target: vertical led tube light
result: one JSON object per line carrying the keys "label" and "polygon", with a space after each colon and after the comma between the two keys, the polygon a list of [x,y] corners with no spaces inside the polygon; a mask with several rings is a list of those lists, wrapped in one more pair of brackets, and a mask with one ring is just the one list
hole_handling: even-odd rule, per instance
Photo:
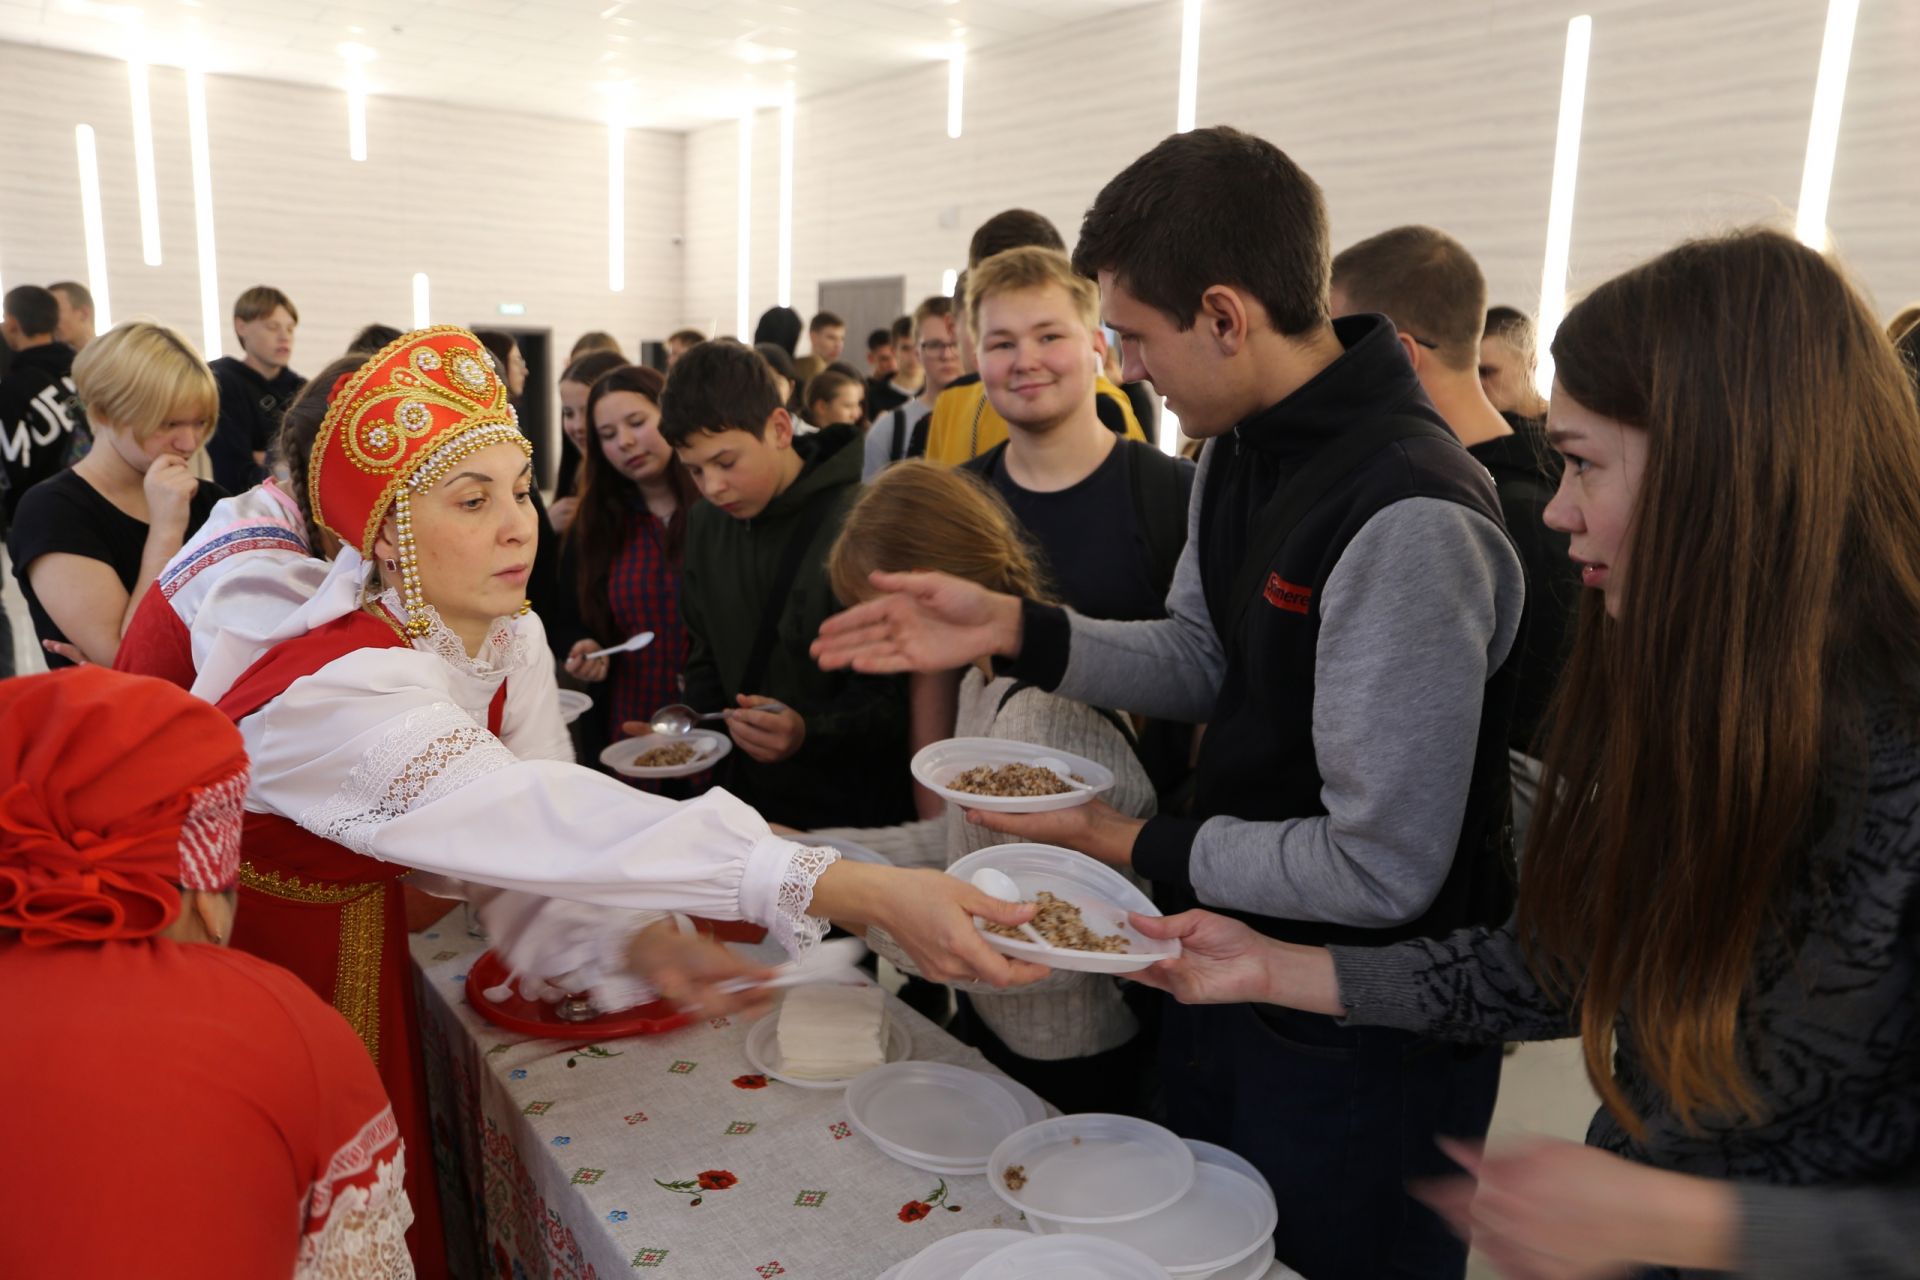
{"label": "vertical led tube light", "polygon": [[1591,15],[1581,15],[1569,20],[1567,35],[1538,318],[1538,359],[1536,385],[1542,396],[1550,395],[1553,378],[1553,364],[1550,351],[1553,336],[1564,313],[1570,254],[1571,231],[1592,27]]}
{"label": "vertical led tube light", "polygon": [[417,330],[429,327],[431,323],[430,314],[430,282],[427,274],[417,272],[412,275],[412,327]]}
{"label": "vertical led tube light", "polygon": [[1830,0],[1823,39],[1794,233],[1801,242],[1822,252],[1827,248],[1826,218],[1859,0]]}
{"label": "vertical led tube light", "polygon": [[75,127],[77,158],[82,201],[83,225],[88,272],[88,286],[94,298],[96,326],[103,331],[112,328],[112,321],[95,132],[89,125],[81,124]]}
{"label": "vertical led tube light", "polygon": [[1195,123],[1202,0],[1184,0],[1178,90],[1176,131],[1184,133],[1193,130]]}
{"label": "vertical led tube light", "polygon": [[794,208],[793,194],[796,106],[794,86],[788,84],[780,109],[780,127],[777,283],[777,303],[782,306],[791,306]]}
{"label": "vertical led tube light", "polygon": [[608,128],[608,287],[613,292],[623,292],[625,272],[625,190],[624,159],[626,136],[625,121],[617,116],[610,120]]}
{"label": "vertical led tube light", "polygon": [[150,101],[148,65],[141,56],[127,58],[127,67],[130,93],[143,261],[149,266],[161,266],[162,259]]}
{"label": "vertical led tube light", "polygon": [[743,342],[748,340],[752,331],[750,310],[751,220],[751,187],[753,152],[753,109],[750,103],[741,110],[738,127],[736,250],[736,332]]}
{"label": "vertical led tube light", "polygon": [[965,78],[966,51],[964,46],[955,46],[949,54],[948,69],[947,135],[951,139],[959,139],[962,135],[964,82]]}
{"label": "vertical led tube light", "polygon": [[208,130],[204,72],[190,67],[186,74],[186,81],[200,298],[203,333],[203,356],[210,361],[221,356],[224,330],[218,288],[210,164],[210,146]]}

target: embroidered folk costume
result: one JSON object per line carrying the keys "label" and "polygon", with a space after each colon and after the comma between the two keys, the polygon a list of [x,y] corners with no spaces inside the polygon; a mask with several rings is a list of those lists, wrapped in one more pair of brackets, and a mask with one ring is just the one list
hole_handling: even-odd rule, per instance
{"label": "embroidered folk costume", "polygon": [[[336,386],[315,442],[308,476],[315,519],[345,543],[329,581],[356,574],[369,584],[357,609],[324,588],[305,612],[312,629],[269,650],[220,695],[219,705],[239,726],[253,762],[235,945],[289,968],[343,1012],[379,1065],[403,1133],[417,1151],[430,1151],[417,1015],[407,963],[401,879],[420,871],[471,885],[496,947],[519,971],[604,995],[632,988],[623,953],[633,933],[666,911],[759,923],[796,954],[821,936],[825,923],[806,914],[814,882],[836,855],[776,838],[754,810],[722,791],[677,804],[574,764],[541,621],[529,613],[495,619],[476,656],[442,622],[427,597],[410,506],[474,452],[504,443],[527,451],[502,384],[476,337],[460,328],[438,327],[404,335]],[[417,1218],[410,1240],[423,1275],[442,1265],[430,1158],[418,1156],[409,1186]],[[384,523],[390,520],[399,588],[382,591],[367,572]]]}
{"label": "embroidered folk costume", "polygon": [[404,1151],[393,1112],[363,1046],[340,1016],[285,970],[225,947],[159,936],[182,914],[181,888],[225,893],[237,878],[247,765],[239,734],[214,707],[161,680],[84,666],[0,682],[0,981],[7,988],[7,1051],[0,1054],[0,1089],[14,1102],[6,1125],[9,1156],[0,1167],[0,1276],[58,1276],[381,1278],[414,1275],[403,1237],[411,1217],[402,1184],[409,1155],[431,1169],[431,1148]]}

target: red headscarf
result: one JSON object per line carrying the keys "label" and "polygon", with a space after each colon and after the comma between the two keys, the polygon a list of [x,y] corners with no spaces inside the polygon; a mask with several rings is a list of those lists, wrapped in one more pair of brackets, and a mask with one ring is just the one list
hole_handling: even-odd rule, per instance
{"label": "red headscarf", "polygon": [[224,891],[237,879],[242,806],[249,768],[240,735],[225,715],[167,681],[90,666],[0,681],[0,928],[18,929],[29,946],[143,937],[162,932],[180,913],[179,887]]}

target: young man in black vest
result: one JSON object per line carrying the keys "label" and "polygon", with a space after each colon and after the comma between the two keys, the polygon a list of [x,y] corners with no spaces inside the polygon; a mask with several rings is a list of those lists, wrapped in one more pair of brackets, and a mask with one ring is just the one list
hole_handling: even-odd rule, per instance
{"label": "young man in black vest", "polygon": [[[1170,137],[1107,185],[1084,220],[1074,266],[1099,280],[1106,322],[1121,335],[1126,377],[1150,379],[1190,434],[1207,439],[1166,621],[1099,622],[934,575],[880,576],[890,593],[824,624],[814,652],[822,663],[876,672],[949,666],[984,652],[1009,660],[1012,671],[1072,698],[1209,724],[1196,773],[1194,814],[1131,821],[1098,802],[1048,815],[975,815],[989,826],[1076,849],[1149,878],[1166,907],[1206,902],[1283,939],[1380,943],[1502,921],[1510,908],[1506,742],[1525,585],[1489,478],[1441,422],[1384,318],[1328,319],[1328,224],[1319,188],[1274,146],[1221,127]],[[1405,1192],[1406,1182],[1449,1168],[1433,1137],[1483,1135],[1497,1088],[1500,1054],[1268,1007],[1168,1005],[1162,1040],[1162,1096],[1174,1129],[1237,1149],[1262,1169],[1286,1207],[1276,1236],[1281,1260],[1314,1279],[1461,1276],[1466,1247]]]}

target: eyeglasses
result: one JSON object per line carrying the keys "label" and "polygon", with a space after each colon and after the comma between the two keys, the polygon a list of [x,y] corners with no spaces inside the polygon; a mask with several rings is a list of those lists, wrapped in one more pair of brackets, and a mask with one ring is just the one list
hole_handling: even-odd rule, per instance
{"label": "eyeglasses", "polygon": [[956,342],[936,341],[923,341],[918,344],[920,352],[927,355],[944,356],[959,351],[959,346]]}

